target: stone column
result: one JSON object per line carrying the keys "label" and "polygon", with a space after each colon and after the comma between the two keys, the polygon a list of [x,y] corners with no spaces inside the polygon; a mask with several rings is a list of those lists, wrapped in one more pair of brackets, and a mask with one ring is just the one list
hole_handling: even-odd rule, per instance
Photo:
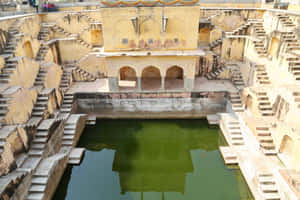
{"label": "stone column", "polygon": [[137,77],[137,90],[140,91],[142,90],[141,85],[141,77]]}
{"label": "stone column", "polygon": [[194,79],[191,79],[185,76],[184,77],[184,89],[187,91],[192,91],[194,87]]}
{"label": "stone column", "polygon": [[165,90],[165,77],[163,75],[161,78],[161,90]]}
{"label": "stone column", "polygon": [[108,77],[109,87],[109,89],[111,92],[118,91],[119,87],[118,86],[118,78],[116,77]]}

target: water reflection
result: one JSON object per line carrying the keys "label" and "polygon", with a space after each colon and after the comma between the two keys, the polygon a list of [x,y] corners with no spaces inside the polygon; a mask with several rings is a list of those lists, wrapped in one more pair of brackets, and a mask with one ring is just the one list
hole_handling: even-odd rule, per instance
{"label": "water reflection", "polygon": [[129,199],[173,199],[201,199],[220,200],[249,199],[245,185],[239,184],[234,176],[236,170],[228,170],[224,165],[217,149],[219,139],[218,129],[208,128],[206,122],[201,120],[117,120],[106,120],[98,122],[96,127],[86,129],[79,143],[88,150],[82,164],[73,168],[69,167],[61,182],[54,199],[83,199],[79,196],[89,195],[89,199]]}

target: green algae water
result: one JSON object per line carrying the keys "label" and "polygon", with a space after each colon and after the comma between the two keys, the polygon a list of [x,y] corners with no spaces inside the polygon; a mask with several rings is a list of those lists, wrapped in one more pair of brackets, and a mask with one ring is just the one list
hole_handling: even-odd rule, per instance
{"label": "green algae water", "polygon": [[82,135],[78,146],[87,148],[82,164],[75,166],[69,166],[64,174],[53,199],[58,200],[81,200],[85,199],[94,200],[102,199],[107,200],[248,200],[253,199],[239,170],[225,166],[218,149],[218,145],[225,145],[218,128],[210,128],[205,120],[98,120],[96,126],[86,128]]}

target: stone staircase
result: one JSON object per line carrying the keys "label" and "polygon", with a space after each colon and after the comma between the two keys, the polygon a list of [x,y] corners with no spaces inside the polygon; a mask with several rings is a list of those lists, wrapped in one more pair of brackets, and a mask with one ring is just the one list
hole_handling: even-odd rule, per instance
{"label": "stone staircase", "polygon": [[45,89],[41,92],[39,93],[37,99],[37,100],[32,111],[32,112],[31,116],[34,117],[38,117],[45,118],[46,116],[45,110],[46,111],[48,107],[48,101],[49,99],[48,92],[42,92],[45,90],[49,90],[47,89]]}
{"label": "stone staircase", "polygon": [[279,21],[284,27],[289,28],[293,28],[297,26],[293,23],[293,22],[288,15],[282,14],[277,14],[277,18],[278,16]]}
{"label": "stone staircase", "polygon": [[255,23],[251,26],[253,26],[254,35],[255,34],[257,38],[261,39],[265,39],[266,35],[266,33],[264,29],[263,24],[262,22],[257,22],[259,23]]}
{"label": "stone staircase", "polygon": [[0,80],[0,84],[3,83],[1,84],[6,84],[10,82],[10,78],[11,76],[14,72],[14,71],[17,67],[18,63],[18,59],[16,58],[9,58],[5,60],[5,64],[3,68],[1,69]]}
{"label": "stone staircase", "polygon": [[257,99],[259,106],[258,104],[258,108],[262,116],[266,117],[267,116],[274,116],[275,113],[274,113],[273,109],[266,92],[258,92],[256,93],[257,97]]}
{"label": "stone staircase", "polygon": [[93,46],[89,44],[80,38],[78,38],[77,37],[76,42],[90,49],[93,49]]}
{"label": "stone staircase", "polygon": [[34,86],[39,87],[44,87],[44,84],[47,74],[48,71],[50,66],[53,64],[50,63],[44,63],[40,65],[39,71],[35,79]]}
{"label": "stone staircase", "polygon": [[221,45],[223,41],[221,37],[220,39],[218,39],[210,43],[209,44],[210,49],[216,48],[217,46]]}
{"label": "stone staircase", "polygon": [[291,59],[291,57],[288,61],[289,68],[288,69],[289,72],[292,73],[296,81],[300,81],[300,58],[296,57],[298,58]]}
{"label": "stone staircase", "polygon": [[31,184],[30,188],[28,192],[27,200],[42,200],[44,196],[44,193],[46,189],[46,185],[48,181],[48,175],[46,174],[35,173],[32,177]]}
{"label": "stone staircase", "polygon": [[231,80],[235,86],[239,89],[241,89],[245,87],[245,86],[242,75],[238,67],[233,68],[231,69],[232,75]]}
{"label": "stone staircase", "polygon": [[256,76],[257,80],[259,83],[260,84],[264,85],[265,84],[269,84],[271,83],[269,79],[268,75],[266,71],[266,69],[264,65],[255,65]]}
{"label": "stone staircase", "polygon": [[76,133],[76,129],[77,123],[75,122],[73,123],[69,120],[68,120],[65,125],[64,130],[64,134],[62,140],[62,147],[72,147],[74,139]]}
{"label": "stone staircase", "polygon": [[223,72],[223,71],[227,69],[227,67],[228,66],[225,65],[221,66],[221,67],[214,71],[212,71],[206,74],[205,77],[209,80],[214,80],[218,78],[219,74]]}
{"label": "stone staircase", "polygon": [[88,72],[78,67],[76,67],[74,71],[73,69],[74,76],[79,78],[80,79],[76,81],[95,81],[96,79],[96,77]]}
{"label": "stone staircase", "polygon": [[286,47],[285,51],[288,52],[295,50],[300,50],[300,42],[297,38],[294,32],[290,31],[285,31],[287,32],[282,32],[282,35],[283,41],[286,45]]}
{"label": "stone staircase", "polygon": [[297,108],[300,108],[300,92],[296,92],[298,91],[294,92],[293,91],[294,100],[297,106]]}
{"label": "stone staircase", "polygon": [[230,93],[230,99],[232,107],[232,110],[235,112],[243,112],[244,110],[240,96],[241,95],[237,92],[235,93]]}
{"label": "stone staircase", "polygon": [[95,125],[96,123],[96,116],[88,116],[88,117],[86,121],[86,125]]}
{"label": "stone staircase", "polygon": [[258,173],[257,176],[258,188],[262,195],[264,200],[279,200],[281,199],[279,193],[277,185],[272,173],[266,172],[262,172],[264,173]]}
{"label": "stone staircase", "polygon": [[68,68],[65,67],[63,70],[63,72],[59,87],[63,92],[66,92],[68,90],[72,83],[72,69]]}
{"label": "stone staircase", "polygon": [[225,120],[225,125],[229,133],[229,137],[230,141],[233,146],[237,146],[244,145],[244,140],[241,132],[240,125],[239,121],[234,119],[229,119],[231,120]]}
{"label": "stone staircase", "polygon": [[255,49],[259,57],[262,57],[267,56],[267,51],[264,45],[264,42],[261,40],[255,40],[253,41]]}
{"label": "stone staircase", "polygon": [[41,26],[40,31],[38,37],[38,39],[43,41],[47,41],[51,38],[49,37],[50,31],[50,27],[54,26],[53,25],[46,23],[41,23]]}
{"label": "stone staircase", "polygon": [[72,93],[68,93],[68,92],[64,94],[63,102],[60,110],[60,113],[64,114],[68,114],[72,112],[72,109],[74,101],[74,95]]}
{"label": "stone staircase", "polygon": [[4,119],[6,114],[8,111],[8,106],[10,103],[12,99],[12,97],[1,94],[0,95],[0,125],[2,124],[2,120]]}
{"label": "stone staircase", "polygon": [[49,50],[49,46],[44,44],[41,44],[37,55],[35,60],[41,62],[42,60],[43,62],[46,55]]}
{"label": "stone staircase", "polygon": [[265,126],[257,126],[256,129],[257,139],[260,145],[261,149],[265,155],[276,155],[277,153],[275,149],[275,145],[274,145],[270,130],[269,131],[269,127]]}
{"label": "stone staircase", "polygon": [[209,10],[211,11],[206,11],[206,14],[210,15],[207,17],[207,20],[210,20],[215,17],[219,16],[224,12],[221,10]]}
{"label": "stone staircase", "polygon": [[55,24],[51,27],[52,31],[60,33],[68,37],[70,37],[74,35],[74,34],[68,32],[63,28]]}
{"label": "stone staircase", "polygon": [[15,56],[15,52],[18,42],[24,35],[21,33],[19,31],[21,24],[22,21],[18,19],[16,19],[16,21],[10,26],[8,30],[9,36],[9,38],[4,50],[3,53],[7,59]]}

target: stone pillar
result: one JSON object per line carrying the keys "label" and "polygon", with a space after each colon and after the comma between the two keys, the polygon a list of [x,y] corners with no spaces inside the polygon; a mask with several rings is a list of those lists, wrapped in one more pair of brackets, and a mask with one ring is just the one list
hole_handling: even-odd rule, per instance
{"label": "stone pillar", "polygon": [[141,83],[141,77],[137,77],[137,90],[140,91],[142,90]]}
{"label": "stone pillar", "polygon": [[111,92],[118,91],[119,87],[118,89],[118,78],[116,77],[108,77],[109,87],[109,89]]}
{"label": "stone pillar", "polygon": [[184,80],[184,89],[187,91],[192,91],[194,87],[194,79],[187,78],[185,75]]}
{"label": "stone pillar", "polygon": [[161,90],[165,90],[165,77],[163,75],[161,78]]}

